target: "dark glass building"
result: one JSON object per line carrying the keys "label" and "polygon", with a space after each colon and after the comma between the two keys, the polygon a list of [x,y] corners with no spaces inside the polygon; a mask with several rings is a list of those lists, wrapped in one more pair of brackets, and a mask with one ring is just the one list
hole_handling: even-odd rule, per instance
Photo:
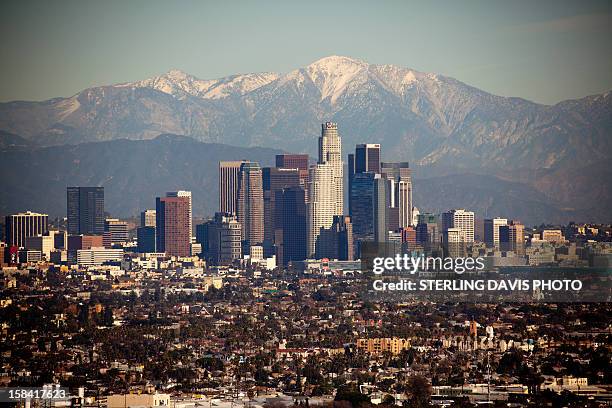
{"label": "dark glass building", "polygon": [[139,253],[151,253],[156,252],[156,231],[155,227],[149,226],[146,226],[137,228],[137,249]]}
{"label": "dark glass building", "polygon": [[69,235],[76,235],[80,234],[89,235],[103,235],[105,225],[104,206],[104,187],[67,187],[67,229]]}
{"label": "dark glass building", "polygon": [[289,262],[305,260],[307,256],[307,209],[305,201],[305,193],[304,189],[298,186],[284,188],[275,193],[276,210],[278,225],[275,235],[275,240],[278,244],[277,248],[278,264],[286,266]]}

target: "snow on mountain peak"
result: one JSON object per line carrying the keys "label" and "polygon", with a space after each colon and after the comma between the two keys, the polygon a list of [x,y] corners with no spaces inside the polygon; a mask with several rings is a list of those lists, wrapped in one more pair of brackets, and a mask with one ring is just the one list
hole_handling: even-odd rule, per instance
{"label": "snow on mountain peak", "polygon": [[321,99],[330,98],[331,103],[335,102],[352,80],[362,73],[366,72],[368,68],[368,64],[362,61],[342,56],[329,56],[314,62],[306,67],[306,71],[321,92]]}

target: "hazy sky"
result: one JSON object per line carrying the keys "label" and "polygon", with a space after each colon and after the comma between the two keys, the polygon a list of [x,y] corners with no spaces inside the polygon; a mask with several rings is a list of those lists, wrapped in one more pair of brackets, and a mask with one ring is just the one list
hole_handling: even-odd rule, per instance
{"label": "hazy sky", "polygon": [[563,99],[576,98],[612,89],[612,1],[396,1],[227,1],[47,1],[1,0],[0,5],[0,53],[1,57],[0,100],[40,100],[58,96],[69,96],[87,87],[143,79],[176,67],[201,78],[215,78],[236,73],[264,71],[286,72],[328,55],[346,55],[374,63],[391,63],[419,70],[444,74],[495,94],[520,97],[544,103],[555,103]]}

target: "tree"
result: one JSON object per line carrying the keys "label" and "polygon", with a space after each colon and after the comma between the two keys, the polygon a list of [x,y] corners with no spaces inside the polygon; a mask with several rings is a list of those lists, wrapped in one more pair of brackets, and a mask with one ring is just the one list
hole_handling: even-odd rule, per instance
{"label": "tree", "polygon": [[428,381],[424,377],[416,375],[408,378],[406,386],[409,396],[408,401],[410,407],[415,408],[423,408],[428,407],[431,395],[431,387]]}

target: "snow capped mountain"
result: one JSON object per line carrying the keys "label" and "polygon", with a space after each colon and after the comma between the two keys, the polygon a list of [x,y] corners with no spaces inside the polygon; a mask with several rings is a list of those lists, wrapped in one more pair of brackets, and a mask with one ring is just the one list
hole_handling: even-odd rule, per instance
{"label": "snow capped mountain", "polygon": [[[214,142],[244,147],[259,146],[315,154],[321,122],[330,120],[339,123],[345,155],[357,142],[381,143],[384,160],[409,160],[414,167],[426,168],[425,173],[453,177],[451,184],[456,184],[460,174],[494,175],[501,180],[527,184],[564,209],[578,205],[586,212],[610,215],[610,209],[604,207],[612,197],[611,178],[599,176],[612,158],[612,92],[546,106],[522,99],[496,96],[451,78],[393,65],[377,65],[342,56],[330,56],[286,73],[258,73],[234,75],[218,79],[200,79],[178,70],[136,82],[90,88],[68,98],[56,98],[41,102],[0,102],[0,131],[21,137],[33,145],[46,146],[126,139],[152,139],[163,133],[184,135],[203,142]],[[469,194],[463,205],[471,205],[480,199],[469,184],[457,187],[457,194]],[[489,191],[491,201],[501,193]]]}
{"label": "snow capped mountain", "polygon": [[235,75],[221,79],[207,80],[202,80],[179,70],[170,70],[165,74],[144,80],[135,82],[116,85],[117,87],[138,88],[151,88],[173,96],[179,99],[183,99],[190,96],[205,99],[218,99],[236,95],[239,96],[254,90],[275,80],[279,74],[271,73],[260,73],[241,75]]}
{"label": "snow capped mountain", "polygon": [[547,106],[520,99],[495,96],[451,78],[392,65],[376,65],[344,56],[330,56],[284,74],[262,73],[234,75],[219,79],[200,79],[179,70],[172,70],[162,75],[136,82],[91,88],[69,98],[58,98],[43,102],[13,102],[0,104],[0,129],[46,145],[121,138],[148,139],[162,133],[183,134],[202,141],[223,142],[240,146],[267,146],[299,151],[315,151],[319,123],[328,120],[338,121],[346,148],[363,141],[382,143],[389,159],[408,159],[420,165],[451,165],[469,168],[551,168],[610,159],[612,142],[609,137],[612,98],[610,93]]}

